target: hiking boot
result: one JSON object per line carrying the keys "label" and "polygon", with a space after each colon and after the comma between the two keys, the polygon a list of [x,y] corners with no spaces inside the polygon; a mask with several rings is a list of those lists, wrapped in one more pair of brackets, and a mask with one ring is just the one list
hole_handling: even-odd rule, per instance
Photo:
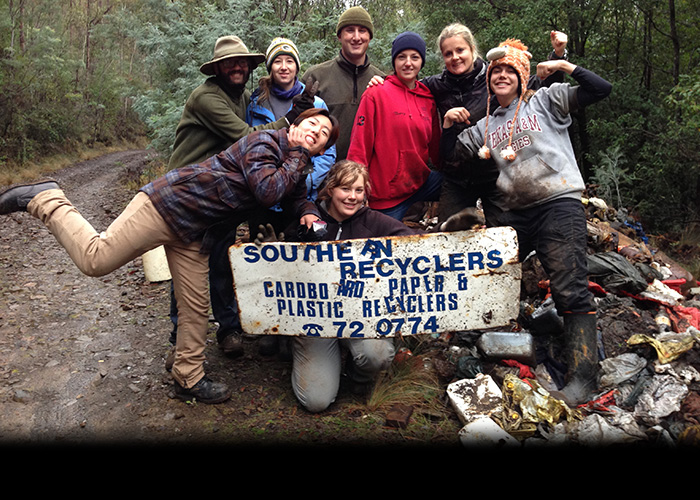
{"label": "hiking boot", "polygon": [[226,384],[215,382],[205,376],[191,388],[184,388],[178,383],[174,381],[175,397],[183,401],[194,401],[209,404],[216,404],[228,400],[232,393]]}
{"label": "hiking boot", "polygon": [[241,336],[241,332],[232,332],[222,338],[219,342],[219,346],[227,357],[234,358],[244,355],[244,347],[243,342]]}
{"label": "hiking boot", "polygon": [[54,180],[47,180],[37,182],[17,185],[6,190],[0,195],[0,215],[10,214],[9,213],[25,211],[28,204],[38,193],[51,189],[59,189],[59,185]]}

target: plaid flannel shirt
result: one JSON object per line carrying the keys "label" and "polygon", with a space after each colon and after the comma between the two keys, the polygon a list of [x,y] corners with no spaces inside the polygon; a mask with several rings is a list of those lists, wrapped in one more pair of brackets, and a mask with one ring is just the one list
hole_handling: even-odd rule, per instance
{"label": "plaid flannel shirt", "polygon": [[307,149],[300,147],[290,148],[287,141],[287,128],[276,131],[266,130],[254,132],[242,138],[224,151],[200,163],[173,170],[162,177],[141,188],[151,199],[156,209],[176,235],[186,243],[202,240],[202,251],[206,252],[223,228],[235,229],[242,212],[270,207],[280,202],[289,207],[300,217],[306,214],[320,215],[314,203],[306,200],[306,175],[300,173],[310,160]]}

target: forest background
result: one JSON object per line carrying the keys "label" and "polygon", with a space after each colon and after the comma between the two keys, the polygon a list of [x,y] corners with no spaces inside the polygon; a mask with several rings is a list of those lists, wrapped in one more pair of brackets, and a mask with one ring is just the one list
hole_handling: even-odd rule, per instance
{"label": "forest background", "polygon": [[[335,28],[339,15],[350,5],[363,5],[374,17],[375,35],[370,45],[370,60],[389,72],[391,40],[399,33],[408,29],[420,33],[429,45],[428,58],[422,76],[440,72],[444,66],[435,42],[443,27],[458,20],[473,30],[482,54],[508,37],[520,38],[533,52],[533,64],[546,58],[551,49],[549,30],[561,30],[569,35],[569,60],[596,72],[614,84],[610,98],[575,115],[571,135],[585,180],[598,186],[597,194],[615,207],[630,210],[648,232],[696,231],[700,218],[700,48],[696,42],[700,36],[700,0],[384,0],[360,1],[325,0],[72,0],[0,0],[0,182],[32,162],[101,145],[146,144],[161,153],[161,167],[168,158],[183,105],[190,92],[205,79],[198,67],[211,58],[216,37],[229,34],[239,35],[251,51],[264,52],[272,38],[283,35],[295,41],[301,51],[302,72],[311,65],[335,56],[339,48]],[[252,92],[265,69],[257,68],[248,84]]]}

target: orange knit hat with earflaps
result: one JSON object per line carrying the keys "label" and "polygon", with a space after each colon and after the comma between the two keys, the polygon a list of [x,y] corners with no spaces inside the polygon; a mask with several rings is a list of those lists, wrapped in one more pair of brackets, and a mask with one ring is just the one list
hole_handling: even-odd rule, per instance
{"label": "orange knit hat with earflaps", "polygon": [[487,70],[487,90],[488,94],[485,137],[484,144],[479,151],[479,157],[483,159],[487,159],[491,157],[490,150],[486,144],[488,137],[488,122],[490,114],[491,90],[490,82],[491,72],[494,67],[501,65],[507,65],[513,67],[519,75],[520,81],[520,95],[514,118],[513,118],[509,137],[508,146],[501,151],[501,157],[510,161],[514,160],[516,156],[511,145],[517,117],[521,103],[523,102],[527,92],[527,86],[530,74],[530,60],[532,56],[528,51],[526,46],[519,40],[515,39],[508,39],[487,52],[486,58],[490,63]]}

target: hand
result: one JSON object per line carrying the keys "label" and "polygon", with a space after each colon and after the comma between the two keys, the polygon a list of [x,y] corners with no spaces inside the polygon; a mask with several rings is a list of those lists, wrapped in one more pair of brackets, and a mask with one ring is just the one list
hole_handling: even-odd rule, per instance
{"label": "hand", "polygon": [[313,105],[315,97],[319,87],[320,81],[309,78],[306,83],[303,92],[292,98],[293,102],[298,105],[300,103],[309,106],[304,109],[310,109]]}
{"label": "hand", "polygon": [[449,128],[455,123],[463,123],[470,124],[469,118],[470,114],[466,108],[462,107],[456,107],[448,110],[445,114],[443,121],[443,128]]}
{"label": "hand", "polygon": [[306,148],[306,144],[304,140],[304,135],[297,125],[290,125],[289,127],[287,136],[289,148],[292,149],[300,146]]}
{"label": "hand", "polygon": [[565,33],[557,31],[551,30],[550,35],[551,43],[557,57],[563,57],[565,52],[568,41],[568,37]]}
{"label": "hand", "polygon": [[302,216],[300,220],[300,225],[304,225],[308,228],[311,228],[314,221],[320,220],[321,219],[317,216],[313,214],[307,214],[303,216]]}
{"label": "hand", "polygon": [[379,76],[380,75],[376,75],[372,77],[367,86],[367,88],[374,87],[372,86],[382,85],[384,81],[383,77]]}
{"label": "hand", "polygon": [[294,123],[294,122],[302,112],[314,107],[315,96],[319,87],[319,81],[315,81],[310,78],[306,83],[304,91],[296,96],[292,98],[293,105],[291,109],[285,116],[290,125]]}
{"label": "hand", "polygon": [[282,242],[284,241],[284,233],[281,233],[277,236],[272,225],[268,223],[269,224],[263,225],[259,225],[259,231],[254,241],[255,244],[259,246],[263,243],[279,241]]}

